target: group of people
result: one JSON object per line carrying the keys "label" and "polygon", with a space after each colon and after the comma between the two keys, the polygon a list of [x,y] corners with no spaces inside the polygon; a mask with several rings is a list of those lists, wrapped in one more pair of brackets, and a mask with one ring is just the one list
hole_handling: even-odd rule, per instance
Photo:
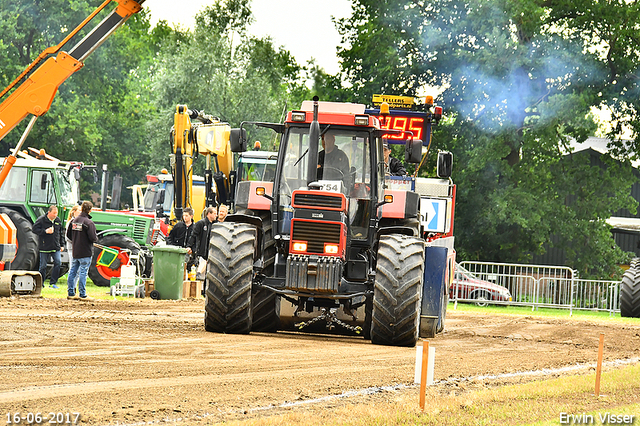
{"label": "group of people", "polygon": [[214,207],[207,207],[204,212],[204,217],[196,223],[193,222],[194,211],[190,208],[185,208],[183,212],[183,220],[177,223],[172,229],[167,237],[167,244],[186,248],[189,255],[189,260],[186,266],[190,269],[192,265],[195,265],[199,258],[207,259],[208,253],[208,244],[210,237],[211,228],[215,222],[224,222],[228,213],[228,207],[222,203],[218,208]]}
{"label": "group of people", "polygon": [[[91,219],[90,213],[93,207],[91,201],[84,201],[81,206],[75,206],[70,210],[65,228],[57,214],[58,210],[55,205],[49,206],[47,213],[36,220],[31,230],[38,236],[40,256],[39,271],[44,280],[48,261],[52,259],[53,267],[51,271],[50,286],[57,289],[57,282],[60,276],[61,264],[61,253],[66,249],[68,253],[70,268],[67,283],[67,299],[78,300],[93,300],[86,292],[86,281],[93,253],[93,243],[98,241],[95,225]],[[76,284],[79,290],[76,294]]]}

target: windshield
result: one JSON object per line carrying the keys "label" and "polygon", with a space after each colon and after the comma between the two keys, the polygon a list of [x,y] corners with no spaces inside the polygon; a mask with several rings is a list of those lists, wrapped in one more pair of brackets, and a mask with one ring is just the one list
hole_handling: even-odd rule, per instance
{"label": "windshield", "polygon": [[73,206],[79,201],[78,183],[75,178],[72,171],[69,171],[60,169],[56,171],[58,178],[60,193],[60,202],[65,206]]}
{"label": "windshield", "polygon": [[[352,237],[358,239],[367,237],[372,193],[371,188],[371,156],[369,132],[352,129],[343,129],[331,127],[323,136],[318,155],[318,180],[324,191],[341,192],[349,198],[349,209],[348,213]],[[291,216],[291,195],[294,190],[307,187],[307,169],[309,141],[308,128],[290,128],[283,155],[284,161],[282,175],[278,188],[280,217],[287,221]],[[285,222],[281,227],[281,232],[288,233],[288,227]]]}

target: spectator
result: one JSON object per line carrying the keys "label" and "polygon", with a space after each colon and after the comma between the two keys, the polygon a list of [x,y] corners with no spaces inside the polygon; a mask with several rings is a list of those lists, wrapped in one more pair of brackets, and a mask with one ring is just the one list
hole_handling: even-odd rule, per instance
{"label": "spectator", "polygon": [[195,224],[188,243],[188,251],[193,254],[194,259],[200,257],[206,259],[208,256],[208,247],[211,228],[213,224],[217,222],[217,212],[215,207],[208,207],[205,211],[205,217]]}
{"label": "spectator", "polygon": [[[88,272],[91,262],[93,251],[93,243],[98,241],[95,225],[91,219],[90,213],[94,205],[89,201],[83,201],[81,209],[81,213],[72,221],[71,225],[67,230],[67,236],[72,242],[72,249],[73,261],[68,278],[68,299],[78,299],[88,301],[93,299],[86,294],[86,281]],[[78,282],[79,298],[75,292],[75,282],[76,276],[79,276]]]}
{"label": "spectator", "polygon": [[388,143],[384,141],[383,146],[383,150],[385,165],[385,174],[393,176],[405,176],[406,172],[405,168],[399,160],[395,158],[390,156],[391,150]]}
{"label": "spectator", "polygon": [[[198,279],[202,279],[204,272],[204,266],[208,257],[208,247],[210,238],[210,234],[213,224],[217,222],[217,212],[215,207],[207,207],[204,212],[205,213],[205,217],[196,223],[188,243],[188,253],[191,254],[191,261],[186,265],[189,271],[193,265],[196,265]],[[203,285],[202,294],[205,295],[206,285],[206,279]]]}
{"label": "spectator", "polygon": [[218,213],[217,220],[219,222],[224,222],[228,214],[228,208],[226,205],[222,204],[221,204],[218,209]]}
{"label": "spectator", "polygon": [[[72,222],[80,213],[80,206],[75,204],[69,212],[66,224],[65,236],[66,242],[66,248],[69,259],[68,263],[69,271],[73,263],[72,246],[72,241],[66,236],[66,232],[69,228]],[[77,282],[77,278],[74,284],[74,289]]]}
{"label": "spectator", "polygon": [[56,284],[60,274],[61,262],[61,253],[64,249],[65,243],[61,220],[57,217],[58,211],[56,205],[51,205],[46,214],[37,219],[33,226],[32,230],[39,238],[39,244],[40,260],[39,271],[42,277],[44,283],[46,276],[46,268],[50,257],[53,261],[53,267],[51,271],[50,283],[50,287],[57,289],[58,287]]}
{"label": "spectator", "polygon": [[192,208],[186,207],[183,212],[183,220],[178,222],[171,230],[167,237],[167,244],[182,247],[187,247],[188,242],[194,228],[193,218],[194,212]]}

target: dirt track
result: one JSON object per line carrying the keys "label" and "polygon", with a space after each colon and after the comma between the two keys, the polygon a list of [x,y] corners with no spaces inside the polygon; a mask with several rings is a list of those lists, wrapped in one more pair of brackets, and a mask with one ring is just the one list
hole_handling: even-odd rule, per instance
{"label": "dirt track", "polygon": [[[98,425],[146,422],[164,423],[163,418],[184,418],[176,424],[203,424],[215,421],[273,414],[273,410],[254,410],[261,407],[318,398],[364,388],[413,383],[415,348],[377,347],[359,337],[312,335],[280,332],[276,334],[226,335],[207,333],[202,326],[204,300],[177,301],[156,301],[148,300],[83,302],[52,299],[0,299],[0,414],[6,423],[7,413],[80,412],[82,424]],[[435,380],[562,367],[595,361],[599,333],[605,333],[605,360],[640,357],[640,325],[631,326],[609,321],[562,320],[503,315],[489,316],[449,311],[447,319],[446,332],[430,342],[436,349]]]}

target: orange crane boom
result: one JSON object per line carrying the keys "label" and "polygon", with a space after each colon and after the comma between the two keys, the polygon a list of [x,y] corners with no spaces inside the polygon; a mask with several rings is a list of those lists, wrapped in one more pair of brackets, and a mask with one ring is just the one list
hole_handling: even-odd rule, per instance
{"label": "orange crane boom", "polygon": [[0,94],[0,100],[21,81],[23,81],[0,105],[0,140],[29,115],[33,115],[30,123],[17,146],[5,162],[0,173],[0,188],[16,159],[15,155],[20,149],[28,133],[32,128],[36,118],[46,113],[49,109],[60,85],[70,76],[83,66],[83,61],[132,15],[140,10],[144,0],[115,0],[118,4],[114,11],[102,21],[68,52],[61,51],[62,47],[81,30],[101,11],[113,0],[105,0],[101,5],[56,46],[47,48],[8,86]]}

